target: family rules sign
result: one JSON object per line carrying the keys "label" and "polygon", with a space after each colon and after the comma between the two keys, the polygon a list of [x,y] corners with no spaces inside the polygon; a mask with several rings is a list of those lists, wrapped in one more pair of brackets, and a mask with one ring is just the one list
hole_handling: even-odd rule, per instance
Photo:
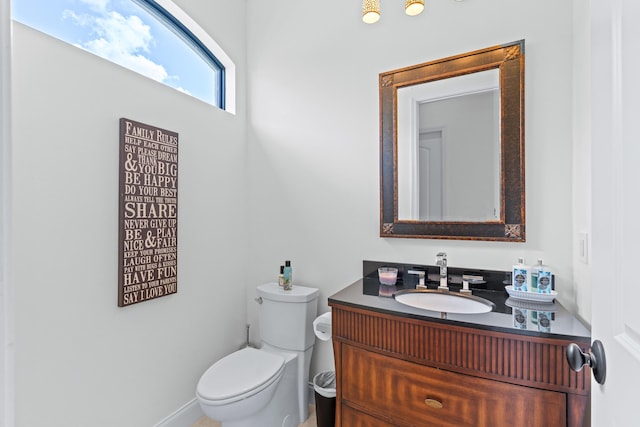
{"label": "family rules sign", "polygon": [[119,267],[118,306],[122,307],[171,294],[177,293],[178,191],[178,133],[172,132],[121,117],[120,121],[119,208]]}

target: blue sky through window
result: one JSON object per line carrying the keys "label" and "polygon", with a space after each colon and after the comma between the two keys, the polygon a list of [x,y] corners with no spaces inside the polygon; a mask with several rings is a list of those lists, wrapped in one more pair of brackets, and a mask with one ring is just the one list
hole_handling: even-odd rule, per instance
{"label": "blue sky through window", "polygon": [[170,30],[154,16],[131,0],[12,0],[12,13],[15,20],[137,72],[211,104],[219,105],[216,81],[220,71],[215,69],[197,53],[180,37]]}

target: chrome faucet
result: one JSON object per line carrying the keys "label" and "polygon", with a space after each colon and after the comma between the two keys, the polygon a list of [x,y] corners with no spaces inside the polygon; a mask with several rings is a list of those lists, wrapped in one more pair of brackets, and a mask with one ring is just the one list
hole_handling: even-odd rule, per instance
{"label": "chrome faucet", "polygon": [[438,289],[440,290],[449,291],[448,285],[447,270],[447,253],[441,252],[436,255],[436,263],[440,268],[440,283]]}

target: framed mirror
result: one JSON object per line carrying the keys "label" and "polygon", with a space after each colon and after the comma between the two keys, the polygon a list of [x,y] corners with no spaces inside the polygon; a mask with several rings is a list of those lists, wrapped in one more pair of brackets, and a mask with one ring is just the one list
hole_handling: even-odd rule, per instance
{"label": "framed mirror", "polygon": [[383,73],[379,75],[381,151],[381,237],[423,238],[525,242],[524,90],[524,39],[516,42],[484,49]]}

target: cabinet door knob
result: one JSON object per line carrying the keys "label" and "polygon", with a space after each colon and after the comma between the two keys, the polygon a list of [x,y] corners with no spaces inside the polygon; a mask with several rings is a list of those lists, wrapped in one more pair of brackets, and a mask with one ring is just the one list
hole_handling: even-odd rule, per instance
{"label": "cabinet door knob", "polygon": [[435,399],[430,398],[426,398],[425,400],[425,404],[431,408],[438,409],[439,409],[443,408],[443,404],[439,401]]}

